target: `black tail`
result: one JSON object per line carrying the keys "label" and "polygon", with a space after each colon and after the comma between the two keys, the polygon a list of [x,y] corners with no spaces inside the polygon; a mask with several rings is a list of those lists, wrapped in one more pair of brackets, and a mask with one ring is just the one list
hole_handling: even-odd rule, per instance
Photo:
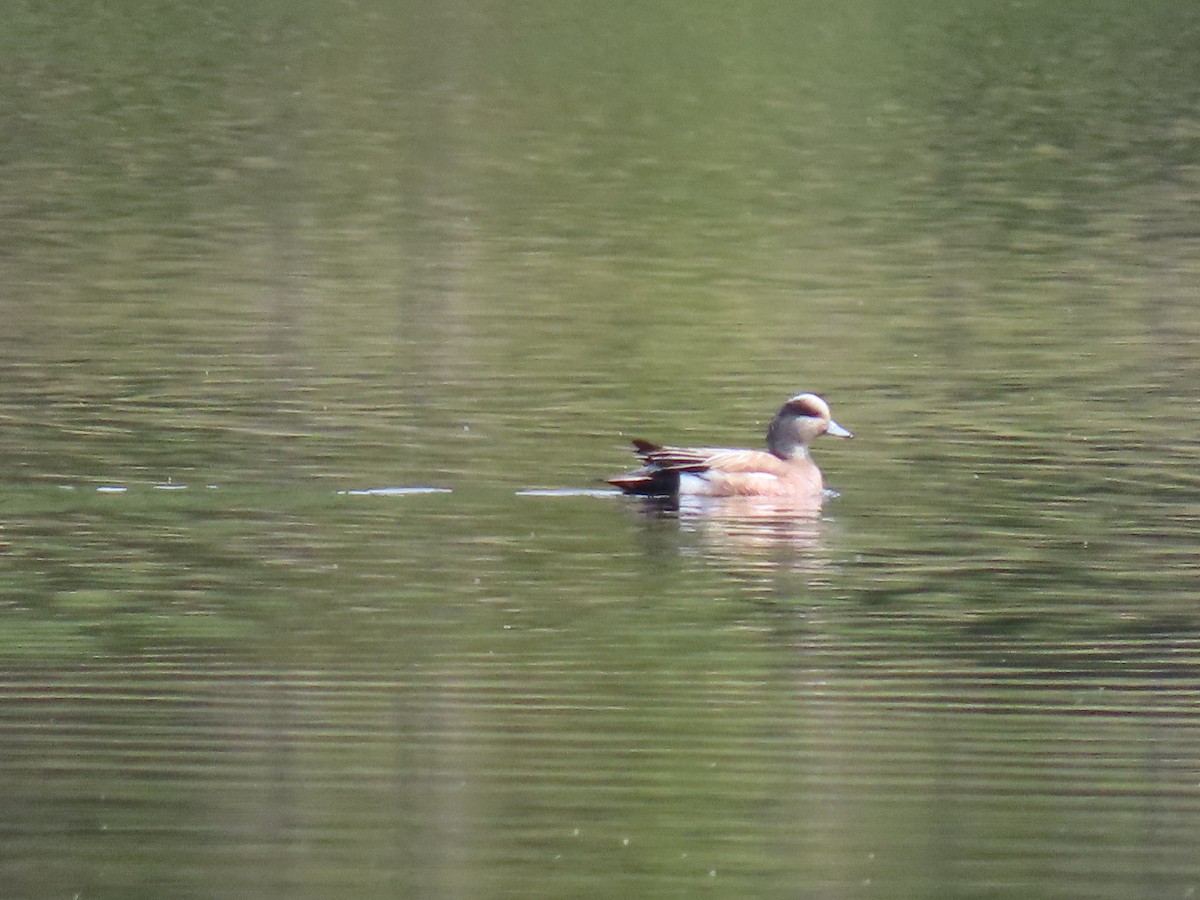
{"label": "black tail", "polygon": [[[679,477],[677,472],[667,471],[651,462],[635,470],[609,479],[608,483],[620,488],[626,494],[645,496],[671,496],[678,491]],[[653,453],[661,450],[662,446],[640,439],[634,439],[633,443],[636,453],[644,460]]]}

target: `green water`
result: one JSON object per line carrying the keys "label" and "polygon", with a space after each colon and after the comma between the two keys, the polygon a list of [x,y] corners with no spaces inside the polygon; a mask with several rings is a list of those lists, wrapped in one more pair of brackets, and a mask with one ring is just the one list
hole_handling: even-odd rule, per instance
{"label": "green water", "polygon": [[[0,38],[0,854],[0,897],[51,897],[1188,897],[1200,886],[1200,614],[1196,556],[1200,300],[1200,12],[1191,4],[676,4],[344,3],[13,5]],[[596,490],[632,462],[628,438],[755,447],[778,404],[801,389],[821,392],[856,440],[819,442],[813,452],[838,495],[815,520],[716,509],[662,514]]]}

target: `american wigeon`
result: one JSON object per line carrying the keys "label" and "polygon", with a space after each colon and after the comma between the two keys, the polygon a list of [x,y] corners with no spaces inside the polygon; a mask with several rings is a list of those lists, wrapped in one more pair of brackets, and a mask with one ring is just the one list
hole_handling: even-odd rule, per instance
{"label": "american wigeon", "polygon": [[822,474],[809,455],[808,445],[822,434],[845,438],[853,437],[852,433],[832,420],[827,402],[816,394],[803,393],[789,399],[770,422],[767,431],[768,451],[742,449],[682,448],[661,446],[642,440],[633,440],[636,453],[643,462],[643,467],[608,480],[627,494],[654,496],[688,495],[716,497],[753,496],[806,499],[820,496],[824,489]]}

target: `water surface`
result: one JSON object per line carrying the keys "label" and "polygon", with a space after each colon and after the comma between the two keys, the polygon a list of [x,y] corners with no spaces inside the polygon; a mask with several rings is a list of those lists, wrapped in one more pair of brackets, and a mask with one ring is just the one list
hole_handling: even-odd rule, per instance
{"label": "water surface", "polygon": [[[128,3],[59,17],[18,9],[3,36],[0,298],[0,882],[11,897],[1088,897],[1188,897],[1200,886],[1200,616],[1197,612],[1197,241],[1200,17],[1187,3],[1124,11],[1013,4],[642,8],[368,3],[151,9]],[[755,447],[778,404],[800,390],[820,391],[857,439],[814,448],[835,496],[816,517],[728,506],[663,511],[605,491],[602,479],[630,465],[629,438]]]}

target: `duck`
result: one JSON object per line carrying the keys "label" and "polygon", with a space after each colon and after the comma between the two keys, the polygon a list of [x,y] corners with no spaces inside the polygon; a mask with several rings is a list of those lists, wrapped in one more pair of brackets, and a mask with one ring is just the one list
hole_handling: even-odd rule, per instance
{"label": "duck", "polygon": [[626,494],[657,497],[767,497],[810,501],[824,497],[824,480],[819,468],[810,456],[809,445],[821,435],[850,439],[854,434],[832,419],[828,403],[815,393],[800,393],[787,400],[768,425],[766,439],[768,450],[670,447],[639,439],[632,441],[636,455],[642,460],[642,467],[606,480]]}

